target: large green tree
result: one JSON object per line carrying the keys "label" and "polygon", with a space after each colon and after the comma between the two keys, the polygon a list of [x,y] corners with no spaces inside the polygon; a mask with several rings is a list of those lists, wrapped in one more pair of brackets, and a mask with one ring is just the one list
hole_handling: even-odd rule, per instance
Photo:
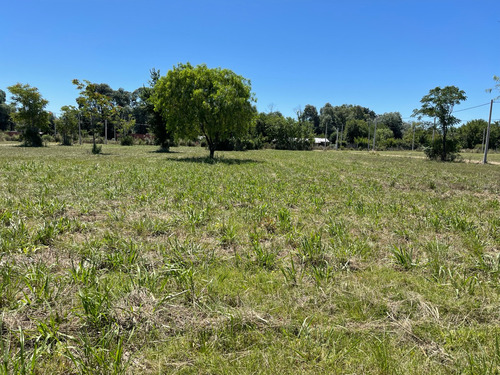
{"label": "large green tree", "polygon": [[16,111],[12,115],[15,121],[23,134],[22,137],[25,146],[33,146],[37,147],[44,146],[40,135],[40,131],[48,131],[50,114],[45,109],[48,103],[48,101],[42,97],[37,88],[26,84],[18,84],[7,87],[12,95],[12,100],[15,105]]}
{"label": "large green tree", "polygon": [[252,104],[254,98],[251,92],[250,82],[246,79],[227,69],[217,68],[208,68],[205,64],[194,67],[189,63],[183,64],[181,63],[168,72],[166,76],[160,78],[155,86],[152,100],[155,106],[155,110],[161,112],[166,122],[167,129],[188,138],[201,135],[205,137],[212,159],[219,145],[231,137],[238,137],[247,133],[255,113]]}
{"label": "large green tree", "polygon": [[447,142],[447,131],[461,120],[452,115],[454,106],[467,99],[464,91],[455,86],[447,86],[443,88],[439,87],[430,90],[428,94],[424,96],[421,100],[422,105],[420,109],[415,109],[412,116],[419,116],[435,117],[438,119],[441,130],[442,139],[441,156],[441,160],[443,161],[447,160],[449,152]]}

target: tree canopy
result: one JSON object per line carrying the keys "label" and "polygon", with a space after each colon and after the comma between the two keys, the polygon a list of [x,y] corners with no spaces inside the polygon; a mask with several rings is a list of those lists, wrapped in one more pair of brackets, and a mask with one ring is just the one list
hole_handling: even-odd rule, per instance
{"label": "tree canopy", "polygon": [[390,113],[385,113],[379,116],[377,120],[379,124],[383,124],[387,126],[392,132],[395,139],[401,139],[403,136],[403,123],[401,115],[399,112],[388,112]]}
{"label": "tree canopy", "polygon": [[205,64],[194,67],[189,63],[183,64],[181,63],[168,72],[166,76],[161,77],[155,85],[152,101],[155,106],[155,110],[161,112],[166,122],[167,129],[188,138],[201,135],[205,137],[212,159],[219,144],[233,136],[238,136],[247,132],[255,113],[252,103],[254,99],[249,81],[228,69],[216,68],[208,68]]}
{"label": "tree canopy", "polygon": [[347,121],[345,133],[346,133],[346,141],[350,143],[354,143],[356,138],[365,137],[369,136],[368,135],[368,127],[365,120],[359,120],[351,119]]}
{"label": "tree canopy", "polygon": [[321,134],[320,122],[320,118],[318,114],[318,112],[315,106],[308,104],[307,104],[304,109],[302,113],[301,120],[310,122],[313,126],[316,134]]}

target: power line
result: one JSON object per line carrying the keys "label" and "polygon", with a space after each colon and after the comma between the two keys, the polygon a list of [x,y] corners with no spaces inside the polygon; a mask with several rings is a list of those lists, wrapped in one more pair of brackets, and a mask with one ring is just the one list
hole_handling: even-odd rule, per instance
{"label": "power line", "polygon": [[[471,107],[466,108],[458,110],[455,110],[451,113],[455,113],[469,110],[485,106],[490,105],[489,101],[488,103],[486,103],[478,105]],[[402,118],[402,120],[407,120],[415,117],[411,116],[409,117]],[[500,103],[500,101],[494,101],[494,103]]]}
{"label": "power line", "polygon": [[489,101],[488,103],[483,104],[467,108],[458,110],[454,110],[452,113],[460,112],[465,111],[472,109],[478,108],[483,106],[490,105]]}

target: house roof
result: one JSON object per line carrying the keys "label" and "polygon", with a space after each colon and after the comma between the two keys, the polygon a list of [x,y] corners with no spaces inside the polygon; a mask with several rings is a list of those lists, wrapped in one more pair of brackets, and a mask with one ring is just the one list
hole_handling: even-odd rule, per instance
{"label": "house roof", "polygon": [[324,143],[329,143],[330,141],[326,138],[314,138],[314,142],[315,144]]}

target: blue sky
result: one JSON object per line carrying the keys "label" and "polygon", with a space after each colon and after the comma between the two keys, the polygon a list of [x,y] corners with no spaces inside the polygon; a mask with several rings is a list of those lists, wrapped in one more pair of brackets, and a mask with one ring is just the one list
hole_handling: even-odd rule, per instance
{"label": "blue sky", "polygon": [[[20,82],[36,86],[49,102],[49,109],[57,114],[62,105],[75,104],[77,91],[71,81],[75,78],[107,83],[116,90],[120,87],[130,91],[148,83],[149,69],[156,67],[163,75],[178,62],[205,63],[210,67],[228,68],[251,80],[259,111],[267,111],[270,107],[292,116],[295,108],[313,103],[319,110],[327,101],[333,105],[356,104],[368,107],[378,113],[397,111],[406,119],[429,90],[437,86],[455,85],[467,92],[468,100],[455,109],[459,110],[486,103],[495,95],[486,93],[485,89],[494,86],[492,75],[500,75],[500,0],[453,1],[427,0],[372,1],[224,0],[187,0],[183,1],[123,0],[17,0],[4,2],[0,16],[0,89],[7,91],[7,86]],[[488,106],[456,113],[464,121],[476,118],[488,118]],[[500,119],[500,103],[494,108],[493,119]]]}

